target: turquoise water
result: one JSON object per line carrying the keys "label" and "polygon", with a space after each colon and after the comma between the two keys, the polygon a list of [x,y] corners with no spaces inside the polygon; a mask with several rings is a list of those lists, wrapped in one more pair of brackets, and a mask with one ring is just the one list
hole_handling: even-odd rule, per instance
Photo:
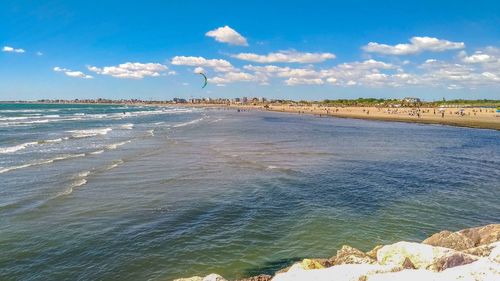
{"label": "turquoise water", "polygon": [[237,112],[230,110],[141,107],[109,105],[4,105],[0,106],[0,280],[170,280],[174,278],[216,272],[230,279],[273,271],[303,257],[330,257],[344,243],[366,250],[376,245],[402,240],[417,241],[443,229],[457,229],[500,222],[500,132],[496,131],[439,126],[330,118],[267,112]]}

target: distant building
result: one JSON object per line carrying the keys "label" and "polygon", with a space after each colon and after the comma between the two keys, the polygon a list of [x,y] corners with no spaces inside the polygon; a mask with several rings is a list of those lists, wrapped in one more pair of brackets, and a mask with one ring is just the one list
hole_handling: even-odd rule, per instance
{"label": "distant building", "polygon": [[421,100],[419,98],[413,97],[405,97],[402,101],[403,103],[408,104],[416,104],[421,103]]}
{"label": "distant building", "polygon": [[175,98],[172,100],[176,103],[186,103],[187,102],[186,99],[180,98]]}

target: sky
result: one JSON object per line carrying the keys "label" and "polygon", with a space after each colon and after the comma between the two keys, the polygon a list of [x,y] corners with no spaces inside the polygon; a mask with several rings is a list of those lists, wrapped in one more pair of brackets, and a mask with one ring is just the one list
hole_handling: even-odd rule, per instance
{"label": "sky", "polygon": [[[313,100],[368,97],[386,98],[419,97],[426,100],[455,99],[500,99],[500,1],[423,0],[419,1],[335,1],[301,0],[205,1],[179,0],[159,1],[28,1],[0,0],[0,100],[73,99],[95,98],[161,100],[197,97],[257,97]],[[202,89],[203,80],[200,71],[208,76],[208,86]]]}

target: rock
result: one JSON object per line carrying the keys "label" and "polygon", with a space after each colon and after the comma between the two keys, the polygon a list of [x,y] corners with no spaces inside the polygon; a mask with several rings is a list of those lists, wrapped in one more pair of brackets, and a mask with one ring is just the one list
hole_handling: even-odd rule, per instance
{"label": "rock", "polygon": [[488,225],[479,227],[471,228],[459,231],[459,232],[474,241],[476,247],[479,246],[489,244],[500,241],[500,224],[492,224]]}
{"label": "rock", "polygon": [[490,244],[491,248],[492,247],[490,255],[487,257],[492,261],[500,264],[500,242]]}
{"label": "rock", "polygon": [[434,271],[442,271],[446,269],[464,265],[471,263],[479,259],[477,257],[459,252],[453,252],[437,259],[434,263],[427,268],[428,269]]}
{"label": "rock", "polygon": [[337,255],[333,261],[333,265],[350,264],[371,264],[375,263],[375,259],[371,257],[365,253],[355,248],[345,245],[341,247],[341,249],[337,251]]}
{"label": "rock", "polygon": [[498,268],[498,264],[491,261],[486,258],[483,258],[475,262],[461,266],[451,268],[438,272],[427,270],[412,270],[408,269],[396,272],[384,273],[379,273],[369,276],[368,281],[390,281],[411,280],[418,281],[422,280],[443,281],[489,281],[500,280],[500,272]]}
{"label": "rock", "polygon": [[[492,244],[484,245],[472,248],[462,251],[463,253],[477,256],[482,257],[487,257],[490,255],[495,243]],[[500,242],[496,242],[499,243],[500,243]]]}
{"label": "rock", "polygon": [[416,269],[425,268],[435,263],[440,258],[451,252],[454,252],[454,250],[422,244],[409,242],[399,242],[394,244],[385,246],[379,249],[377,253],[377,260],[380,264],[387,265],[392,265],[399,266],[403,264],[406,258],[410,259]]}
{"label": "rock", "polygon": [[227,281],[226,279],[221,276],[217,274],[212,274],[205,276],[203,280],[204,281]]}
{"label": "rock", "polygon": [[270,281],[272,278],[272,276],[270,275],[261,274],[261,275],[254,276],[247,278],[236,280],[239,281]]}
{"label": "rock", "polygon": [[321,263],[313,259],[304,259],[301,263],[301,267],[306,270],[316,269],[320,269],[325,268]]}
{"label": "rock", "polygon": [[333,281],[347,281],[370,280],[369,276],[373,274],[385,272],[389,272],[393,268],[390,266],[385,266],[373,264],[341,264],[343,265],[338,265],[327,268],[315,270],[307,270],[301,269],[289,270],[288,272],[276,274],[271,281]]}
{"label": "rock", "polygon": [[500,224],[492,224],[490,225],[466,229],[455,232],[445,231],[439,232],[424,240],[422,243],[430,245],[443,247],[461,251],[464,250],[500,241]]}
{"label": "rock", "polygon": [[411,260],[407,257],[403,262],[404,263],[400,266],[404,269],[416,269],[415,265],[413,264]]}
{"label": "rock", "polygon": [[445,231],[441,231],[424,240],[422,243],[425,244],[453,249],[456,250],[463,250],[471,248],[475,246],[475,242],[466,236],[460,233],[456,232]]}
{"label": "rock", "polygon": [[184,278],[175,279],[172,281],[203,281],[203,277],[197,276],[192,276],[194,277]]}
{"label": "rock", "polygon": [[378,245],[376,246],[371,250],[365,253],[367,254],[367,255],[375,260],[377,259],[377,252],[381,247],[382,249],[383,245]]}

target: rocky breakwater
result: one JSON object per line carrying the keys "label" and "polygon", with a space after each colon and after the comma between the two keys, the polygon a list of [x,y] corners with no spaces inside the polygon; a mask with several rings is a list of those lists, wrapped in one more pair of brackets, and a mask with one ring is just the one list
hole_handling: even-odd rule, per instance
{"label": "rocky breakwater", "polygon": [[[500,223],[485,226],[466,229],[456,232],[442,231],[431,236],[420,243],[410,242],[398,242],[394,244],[377,246],[369,252],[364,252],[346,245],[337,251],[336,255],[328,259],[305,259],[277,272],[273,275],[260,275],[244,279],[240,281],[291,281],[304,280],[327,281],[348,281],[427,280],[459,280],[463,281],[494,280],[500,280]],[[176,279],[175,281],[227,281],[221,276],[214,273],[204,277],[197,276],[189,278]]]}

